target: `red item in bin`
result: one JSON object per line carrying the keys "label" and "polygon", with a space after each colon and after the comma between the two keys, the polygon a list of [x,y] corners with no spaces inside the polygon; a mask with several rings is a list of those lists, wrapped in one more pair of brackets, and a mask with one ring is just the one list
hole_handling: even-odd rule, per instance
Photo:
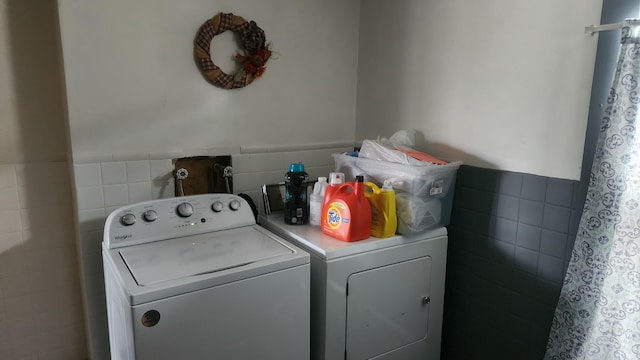
{"label": "red item in bin", "polygon": [[397,147],[395,149],[412,157],[416,159],[421,161],[433,163],[439,165],[445,165],[448,163],[433,156],[423,152]]}

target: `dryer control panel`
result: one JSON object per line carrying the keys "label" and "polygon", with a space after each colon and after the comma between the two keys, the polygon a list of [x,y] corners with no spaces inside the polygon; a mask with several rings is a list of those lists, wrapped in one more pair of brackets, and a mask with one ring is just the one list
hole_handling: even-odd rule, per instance
{"label": "dryer control panel", "polygon": [[217,231],[256,224],[253,211],[247,201],[241,197],[233,194],[216,193],[155,200],[124,206],[117,209],[108,216],[105,224],[104,239],[104,246],[110,249],[157,241],[208,232]]}

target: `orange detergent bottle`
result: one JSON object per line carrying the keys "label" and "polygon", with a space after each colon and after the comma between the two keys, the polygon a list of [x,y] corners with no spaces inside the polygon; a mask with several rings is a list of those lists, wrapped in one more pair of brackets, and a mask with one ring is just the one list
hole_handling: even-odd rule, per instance
{"label": "orange detergent bottle", "polygon": [[325,202],[322,209],[321,227],[322,232],[337,239],[350,242],[369,238],[371,226],[371,207],[365,195],[364,182],[363,176],[356,176],[355,183],[349,182],[342,185],[333,192],[328,195],[325,193]]}
{"label": "orange detergent bottle", "polygon": [[375,237],[382,238],[390,237],[395,235],[397,227],[397,220],[395,194],[391,182],[385,179],[382,189],[373,183],[369,182],[365,182],[365,187],[369,188],[365,194],[371,206],[371,225],[370,234]]}

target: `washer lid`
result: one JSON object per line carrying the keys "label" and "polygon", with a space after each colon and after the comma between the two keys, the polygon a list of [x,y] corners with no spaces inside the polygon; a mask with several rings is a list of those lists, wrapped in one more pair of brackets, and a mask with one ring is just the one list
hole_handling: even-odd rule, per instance
{"label": "washer lid", "polygon": [[245,265],[261,260],[293,253],[294,251],[266,234],[257,230],[252,226],[179,238],[124,248],[118,251],[138,285],[143,286],[196,275],[212,273]]}

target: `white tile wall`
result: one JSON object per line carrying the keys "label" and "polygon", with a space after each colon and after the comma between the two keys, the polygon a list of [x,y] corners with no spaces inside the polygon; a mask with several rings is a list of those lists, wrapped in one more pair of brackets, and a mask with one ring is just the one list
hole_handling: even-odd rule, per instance
{"label": "white tile wall", "polygon": [[[69,359],[81,359],[86,357],[86,349],[74,227],[69,170],[67,162],[55,162],[42,163],[8,164],[0,165],[0,359],[63,359],[67,354]],[[96,185],[96,168],[88,166],[82,169],[82,178],[84,185]]]}
{"label": "white tile wall", "polygon": [[104,185],[103,191],[105,200],[104,205],[107,207],[114,207],[121,206],[125,205],[129,203],[129,187],[125,184],[116,184],[112,185]]}
{"label": "white tile wall", "polygon": [[170,180],[173,181],[172,173],[173,169],[172,162],[165,160],[150,160],[149,163],[150,177],[152,182],[165,182]]}
{"label": "white tile wall", "polygon": [[100,164],[75,164],[74,167],[74,175],[77,188],[82,188],[84,187],[101,185],[102,184]]}
{"label": "white tile wall", "polygon": [[101,163],[101,168],[102,184],[106,185],[121,184],[125,184],[127,181],[127,172],[125,162],[108,162],[104,163]]}
{"label": "white tile wall", "polygon": [[86,162],[74,164],[73,168],[76,181],[77,213],[79,236],[78,244],[83,275],[83,295],[89,319],[89,330],[88,339],[95,358],[101,358],[108,350],[105,310],[105,300],[101,251],[102,235],[105,220],[109,213],[121,206],[142,201],[173,196],[172,162],[170,158],[149,160],[147,156],[122,156],[104,157],[109,160],[94,163]]}
{"label": "white tile wall", "polygon": [[14,210],[18,208],[18,195],[17,188],[5,188],[0,190],[0,211],[5,210]]}
{"label": "white tile wall", "polygon": [[150,182],[141,182],[137,183],[128,183],[128,194],[130,203],[134,203],[152,200],[152,188]]}
{"label": "white tile wall", "polygon": [[103,208],[105,203],[104,204],[103,187],[101,186],[88,186],[86,187],[77,187],[76,192],[78,209],[82,210],[99,208]]}
{"label": "white tile wall", "polygon": [[[0,164],[0,358],[67,359],[84,358],[86,353],[81,291],[85,300],[90,322],[89,342],[99,358],[107,349],[104,289],[101,256],[102,232],[106,216],[117,207],[137,202],[174,196],[173,166],[171,160],[180,154],[167,154],[167,159],[157,154],[145,156],[104,156],[93,162],[86,160],[73,166],[78,213],[72,214],[71,191],[67,162],[54,162],[31,164]],[[262,183],[281,182],[290,162],[302,162],[312,178],[325,175],[334,169],[331,153],[351,150],[347,147],[312,150],[266,149],[264,153],[232,154],[235,193],[245,192],[258,202],[258,189]],[[80,256],[84,281],[81,289],[79,280],[76,247]],[[74,218],[78,220],[79,242],[74,241]]]}
{"label": "white tile wall", "polygon": [[[106,351],[108,346],[101,250],[102,233],[106,217],[114,210],[121,206],[138,202],[174,196],[173,159],[181,154],[167,154],[174,156],[163,158],[159,154],[137,155],[105,156],[103,161],[91,162],[87,160],[74,164],[78,213],[80,260],[82,264],[84,278],[83,293],[89,321],[89,340],[92,351],[98,353]],[[291,162],[303,162],[311,178],[328,175],[334,168],[334,161],[330,154],[352,150],[351,146],[336,146],[317,149],[286,149],[266,149],[266,152],[259,152],[232,154],[234,193],[242,192],[251,196],[256,204],[259,198],[259,188],[262,184],[284,181],[284,175]],[[203,155],[191,154],[182,156]]]}
{"label": "white tile wall", "polygon": [[142,160],[138,161],[126,161],[127,183],[150,182],[150,165],[149,160]]}
{"label": "white tile wall", "polygon": [[[0,225],[1,233],[5,234],[8,233],[18,233],[21,229],[22,223],[21,225],[20,210],[7,210],[5,211],[0,211]],[[0,253],[2,250],[2,241],[0,241]]]}
{"label": "white tile wall", "polygon": [[0,165],[0,188],[14,188],[17,186],[15,169],[13,165]]}

